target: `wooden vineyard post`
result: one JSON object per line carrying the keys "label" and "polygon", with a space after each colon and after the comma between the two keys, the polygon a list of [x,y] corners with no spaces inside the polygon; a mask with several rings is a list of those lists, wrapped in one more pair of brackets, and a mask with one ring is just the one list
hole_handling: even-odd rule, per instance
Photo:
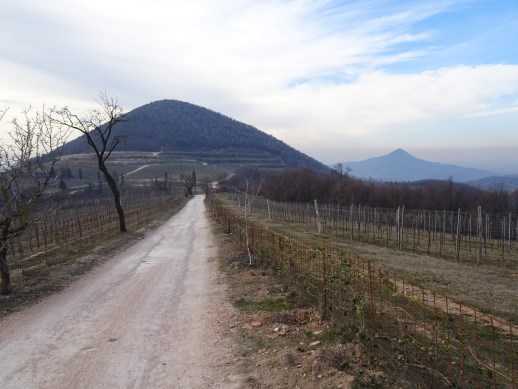
{"label": "wooden vineyard post", "polygon": [[457,251],[457,261],[459,261],[460,253],[460,207],[457,211],[457,228],[455,236],[455,248]]}
{"label": "wooden vineyard post", "polygon": [[324,248],[322,253],[322,257],[323,263],[322,262],[323,278],[323,286],[322,307],[322,319],[324,320],[326,319],[327,309],[327,290],[328,286],[327,265],[327,246],[324,245]]}
{"label": "wooden vineyard post", "polygon": [[428,240],[427,253],[430,253],[431,243],[431,213],[429,210],[428,215]]}
{"label": "wooden vineyard post", "polygon": [[61,227],[60,227],[63,232],[63,234],[65,239],[66,249],[68,253],[69,251],[69,228],[68,219],[64,219],[62,222]]}
{"label": "wooden vineyard post", "polygon": [[403,204],[401,212],[401,238],[400,242],[401,246],[400,245],[400,250],[403,250],[404,238],[404,228],[405,224],[404,223],[405,211],[405,207]]}
{"label": "wooden vineyard post", "polygon": [[93,239],[94,220],[94,216],[92,210],[92,208],[91,208],[88,210],[87,211],[88,229],[90,233],[90,239]]}
{"label": "wooden vineyard post", "polygon": [[442,232],[440,242],[440,255],[442,255],[442,250],[444,243],[445,245],[446,229],[446,210],[443,210],[442,230]]}
{"label": "wooden vineyard post", "polygon": [[361,214],[362,216],[361,209],[361,204],[358,204],[358,213],[357,222],[358,238],[361,238]]}
{"label": "wooden vineyard post", "polygon": [[48,260],[48,256],[47,237],[47,224],[45,219],[43,222],[44,228],[43,233],[44,243],[45,261],[47,266],[49,265]]}
{"label": "wooden vineyard post", "polygon": [[502,233],[501,250],[501,254],[502,262],[504,261],[505,245],[506,228],[507,220],[506,216],[504,216],[502,223]]}
{"label": "wooden vineyard post", "polygon": [[337,205],[336,214],[335,212],[334,218],[335,236],[337,239],[339,235],[340,211],[340,205]]}
{"label": "wooden vineyard post", "polygon": [[481,263],[482,257],[482,207],[478,205],[477,225],[478,242],[477,259],[477,265]]}
{"label": "wooden vineyard post", "polygon": [[416,237],[416,233],[418,229],[418,214],[414,216],[414,220],[413,235],[413,247],[412,249],[415,253],[417,246]]}
{"label": "wooden vineyard post", "polygon": [[368,297],[369,303],[369,310],[371,329],[370,337],[374,339],[375,333],[375,325],[374,306],[374,302],[373,281],[373,276],[371,266],[371,262],[369,259],[368,263],[368,267],[369,291],[369,299]]}
{"label": "wooden vineyard post", "polygon": [[400,206],[398,206],[396,214],[396,229],[397,239],[398,245],[400,242]]}
{"label": "wooden vineyard post", "polygon": [[390,229],[388,223],[387,217],[387,213],[385,213],[385,218],[386,236],[386,246],[389,247],[390,233]]}
{"label": "wooden vineyard post", "polygon": [[[327,205],[327,219],[326,219],[329,224],[329,234],[331,234],[331,230],[333,227],[332,223],[331,222],[331,204],[330,206],[328,202]],[[324,230],[325,232],[325,229]]]}
{"label": "wooden vineyard post", "polygon": [[355,239],[354,238],[354,226],[353,222],[354,218],[354,206],[352,203],[350,206],[350,211],[351,229],[351,240]]}
{"label": "wooden vineyard post", "polygon": [[487,252],[487,245],[489,242],[489,248],[492,253],[493,249],[493,237],[492,239],[493,233],[492,234],[493,228],[493,221],[491,215],[486,213],[486,238],[485,236],[486,242],[485,241],[486,245],[485,251]]}
{"label": "wooden vineyard post", "polygon": [[420,232],[421,230],[420,225],[421,219],[423,222],[423,231],[426,231],[426,220],[424,216],[424,213],[418,210],[417,215],[416,227],[417,233],[417,246],[421,245],[420,244]]}
{"label": "wooden vineyard post", "polygon": [[321,231],[321,223],[318,206],[318,202],[315,198],[314,203],[315,207],[316,219],[318,232],[320,235]]}
{"label": "wooden vineyard post", "polygon": [[472,244],[471,245],[472,238],[472,217],[471,213],[469,213],[469,217],[468,232],[467,236],[468,236],[469,247],[469,251],[471,254]]}
{"label": "wooden vineyard post", "polygon": [[434,225],[433,238],[434,244],[437,239],[437,227],[438,211],[434,211]]}

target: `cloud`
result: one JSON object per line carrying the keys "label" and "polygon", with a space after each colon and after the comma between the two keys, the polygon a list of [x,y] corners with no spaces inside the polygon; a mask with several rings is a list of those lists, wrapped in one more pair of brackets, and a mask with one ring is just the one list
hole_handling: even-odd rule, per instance
{"label": "cloud", "polygon": [[[439,138],[461,122],[476,129],[480,118],[515,114],[518,97],[518,65],[505,65],[481,62],[426,66],[431,57],[446,57],[464,42],[439,41],[445,34],[442,23],[432,23],[445,15],[459,13],[479,3],[467,0],[419,1],[372,0],[345,2],[330,0],[283,1],[279,0],[200,0],[182,1],[164,0],[142,1],[50,0],[43,2],[19,0],[3,4],[0,18],[0,72],[1,100],[37,105],[43,103],[87,108],[101,89],[117,94],[125,107],[130,109],[157,99],[174,98],[205,106],[256,126],[302,149],[344,148],[372,143],[382,145],[407,139],[423,142]],[[420,69],[411,68],[419,61]]]}
{"label": "cloud", "polygon": [[[394,74],[378,71],[362,74],[353,82],[335,84],[322,82],[304,83],[285,90],[281,93],[274,105],[281,107],[313,107],[305,116],[309,117],[314,112],[313,122],[325,123],[332,129],[332,121],[339,125],[333,127],[336,132],[344,130],[340,127],[346,122],[351,133],[358,131],[359,135],[388,131],[399,125],[416,125],[421,122],[431,121],[438,122],[450,119],[455,119],[494,114],[500,111],[513,111],[517,108],[516,103],[518,96],[518,65],[484,65],[482,66],[460,66],[416,73],[402,74]],[[503,105],[509,96],[515,96],[507,104]],[[288,114],[283,122],[289,123]]]}
{"label": "cloud", "polygon": [[194,87],[201,83],[207,88],[220,89],[221,84],[237,93],[251,94],[270,88],[277,88],[300,78],[311,79],[338,73],[347,75],[359,72],[361,68],[412,58],[412,53],[384,55],[387,49],[404,42],[427,40],[427,33],[412,34],[408,29],[410,24],[423,17],[423,5],[403,13],[395,6],[388,7],[394,16],[380,16],[380,2],[369,1],[345,6],[335,6],[333,1],[304,1],[286,2],[274,0],[250,1],[231,0],[217,2],[194,0],[189,2],[179,1],[109,1],[78,1],[70,2],[51,0],[42,4],[22,0],[8,6],[2,21],[8,37],[1,46],[4,60],[9,60],[18,65],[34,67],[37,71],[65,79],[79,87],[104,84],[130,91],[145,90],[147,84],[164,86],[158,90],[181,87],[186,78]]}
{"label": "cloud", "polygon": [[[326,163],[359,160],[386,153],[400,147],[410,150],[431,148],[447,150],[435,155],[446,161],[446,155],[451,152],[450,162],[463,154],[452,148],[486,148],[483,161],[493,159],[491,166],[511,166],[509,158],[499,163],[505,156],[494,150],[504,146],[518,148],[515,124],[518,120],[518,65],[485,65],[481,66],[461,66],[417,73],[391,74],[380,71],[363,74],[353,82],[340,84],[326,83],[306,83],[282,91],[273,99],[267,96],[262,104],[256,103],[252,122],[257,126]],[[482,158],[472,152],[472,166],[483,167]],[[464,158],[461,162],[465,165],[469,165]]]}

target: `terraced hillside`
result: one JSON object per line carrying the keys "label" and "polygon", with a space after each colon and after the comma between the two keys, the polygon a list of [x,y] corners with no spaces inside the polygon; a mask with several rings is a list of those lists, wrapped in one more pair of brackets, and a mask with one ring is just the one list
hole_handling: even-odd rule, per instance
{"label": "terraced hillside", "polygon": [[[163,153],[139,152],[114,152],[110,158],[107,164],[111,173],[120,180],[122,175],[126,185],[146,185],[158,181],[165,181],[174,182],[178,181],[181,175],[191,175],[194,170],[199,183],[219,181],[229,174],[222,168],[185,157]],[[95,186],[99,181],[97,163],[94,156],[90,154],[76,154],[72,155],[65,155],[60,162],[57,169],[62,172],[63,179],[68,189],[86,187],[91,184]]]}
{"label": "terraced hillside", "polygon": [[286,166],[283,160],[277,155],[261,150],[233,148],[235,149],[229,149],[202,151],[191,151],[163,152],[159,154],[165,158],[196,160],[209,165],[219,166],[226,170],[230,168],[234,168],[240,166],[255,166],[259,168],[272,168],[274,169]]}
{"label": "terraced hillside", "polygon": [[[125,115],[125,120],[117,125],[116,131],[127,136],[127,143],[119,145],[118,151],[145,152],[158,153],[157,157],[193,160],[208,164],[234,168],[246,165],[250,165],[266,168],[303,167],[320,172],[329,172],[328,167],[277,139],[255,128],[208,109],[184,102],[173,100],[161,100],[135,109]],[[68,143],[65,148],[65,153],[71,155],[89,152],[86,141],[81,137]]]}

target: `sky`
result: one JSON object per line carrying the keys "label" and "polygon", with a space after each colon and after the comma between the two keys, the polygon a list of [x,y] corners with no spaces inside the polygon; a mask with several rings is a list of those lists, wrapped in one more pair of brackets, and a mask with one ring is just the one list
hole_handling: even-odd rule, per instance
{"label": "sky", "polygon": [[44,0],[0,0],[0,107],[9,107],[8,115],[0,125],[0,134],[6,135],[10,118],[28,107],[67,106],[79,113],[91,108],[101,92],[116,96],[127,111],[156,100],[175,99],[200,105],[256,127],[326,164],[367,159],[402,148],[419,158],[504,173],[518,173],[518,0],[438,0],[426,1],[367,0],[351,1],[325,0]]}

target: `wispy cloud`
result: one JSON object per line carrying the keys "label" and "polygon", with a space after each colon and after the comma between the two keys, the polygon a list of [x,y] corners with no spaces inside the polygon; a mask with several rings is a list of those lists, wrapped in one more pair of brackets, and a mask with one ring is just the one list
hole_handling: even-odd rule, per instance
{"label": "wispy cloud", "polygon": [[[326,129],[325,134],[341,135],[342,139],[350,139],[367,136],[382,136],[387,133],[396,131],[398,127],[429,128],[431,123],[443,122],[446,120],[467,118],[484,112],[488,114],[493,113],[501,107],[502,96],[517,94],[518,66],[489,65],[482,67],[463,67],[443,69],[415,74],[404,74],[392,75],[381,72],[364,73],[355,83],[341,84],[303,84],[279,94],[276,99],[264,102],[264,111],[275,112],[276,122],[286,129],[292,128],[295,132],[304,127],[320,132],[322,128]],[[506,109],[514,107],[510,103]],[[275,110],[272,105],[279,108]]]}
{"label": "wispy cloud", "polygon": [[[264,88],[281,87],[292,80],[317,78],[329,74],[358,74],[361,70],[409,59],[424,52],[385,53],[390,49],[403,42],[426,40],[427,33],[412,34],[409,30],[412,24],[424,17],[433,14],[434,9],[421,5],[413,10],[400,13],[401,6],[380,7],[381,2],[359,2],[338,6],[332,1],[235,1],[211,2],[207,1],[139,2],[51,1],[41,4],[21,0],[5,15],[10,18],[4,26],[10,32],[1,48],[5,59],[23,66],[33,66],[39,71],[79,84],[90,85],[94,81],[118,85],[117,79],[134,75],[139,79],[151,76],[173,86],[177,77],[188,76],[194,84],[199,80],[209,87],[219,84],[222,77],[227,84],[256,84]],[[385,16],[385,9],[395,14]]]}

